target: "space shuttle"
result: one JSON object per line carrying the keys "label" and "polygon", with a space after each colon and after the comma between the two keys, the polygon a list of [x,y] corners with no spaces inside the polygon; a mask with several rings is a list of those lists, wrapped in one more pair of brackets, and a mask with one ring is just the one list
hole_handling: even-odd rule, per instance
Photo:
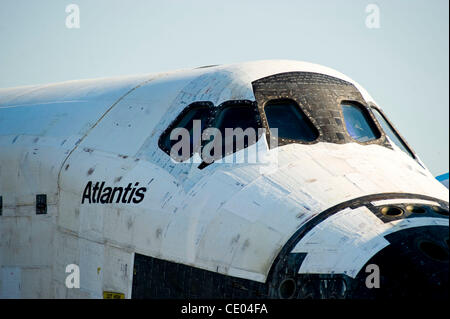
{"label": "space shuttle", "polygon": [[[132,298],[341,299],[448,298],[449,250],[449,190],[435,178],[368,92],[352,79],[330,68],[306,62],[279,60],[267,60],[142,75],[0,89],[0,298]],[[238,129],[251,135],[226,135]]]}

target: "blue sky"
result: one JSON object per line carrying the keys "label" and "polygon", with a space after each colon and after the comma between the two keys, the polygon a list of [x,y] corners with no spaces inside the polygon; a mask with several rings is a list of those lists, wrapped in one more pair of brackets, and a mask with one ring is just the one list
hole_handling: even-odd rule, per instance
{"label": "blue sky", "polygon": [[[331,67],[353,78],[368,90],[434,174],[438,175],[449,171],[449,4],[447,0],[386,0],[380,1],[346,0],[291,1],[285,0],[269,1],[261,0],[195,1],[167,0],[161,1],[139,0],[42,0],[38,1],[18,0],[0,0],[0,87],[8,87],[68,80],[156,72],[214,64],[223,64],[262,59],[290,59],[308,61]],[[80,7],[80,29],[68,29],[65,25],[66,16],[65,7],[73,2]],[[374,3],[380,8],[380,29],[366,28],[366,5]]]}

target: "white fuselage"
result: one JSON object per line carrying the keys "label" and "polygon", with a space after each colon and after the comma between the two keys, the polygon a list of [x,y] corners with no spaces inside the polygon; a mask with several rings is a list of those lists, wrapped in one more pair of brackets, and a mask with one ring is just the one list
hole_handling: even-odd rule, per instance
{"label": "white fuselage", "polygon": [[[235,277],[265,283],[273,262],[284,245],[300,227],[325,210],[345,201],[371,194],[388,193],[420,194],[448,202],[449,191],[438,182],[422,164],[395,147],[391,149],[378,145],[318,143],[309,145],[291,144],[269,150],[265,138],[257,143],[278,156],[274,168],[264,171],[264,164],[229,164],[215,163],[198,170],[198,163],[176,163],[158,147],[158,137],[185,107],[194,101],[210,101],[216,106],[227,100],[255,100],[251,82],[269,75],[297,71],[322,73],[349,81],[359,89],[366,102],[376,103],[361,87],[343,75],[330,69],[308,63],[287,61],[262,61],[235,65],[115,79],[76,81],[44,86],[0,89],[0,194],[3,204],[0,220],[0,298],[101,298],[104,291],[120,292],[131,298],[134,253],[138,253]],[[354,277],[370,257],[388,244],[381,236],[396,230],[423,225],[448,225],[448,218],[417,218],[381,223],[363,208],[338,213],[296,244],[294,252],[309,252],[299,271],[305,273],[344,273]],[[66,267],[71,264],[79,265],[81,278],[79,290],[66,288]],[[36,214],[36,197],[39,193],[47,195],[47,214]],[[106,187],[123,189],[119,203],[107,196],[100,200]]]}

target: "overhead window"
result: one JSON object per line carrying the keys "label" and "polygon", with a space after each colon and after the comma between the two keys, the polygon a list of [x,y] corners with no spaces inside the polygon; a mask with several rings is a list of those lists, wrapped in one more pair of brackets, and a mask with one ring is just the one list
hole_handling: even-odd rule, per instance
{"label": "overhead window", "polygon": [[[201,135],[211,117],[211,109],[212,103],[203,102],[199,102],[189,106],[186,110],[182,112],[178,118],[174,122],[161,136],[159,141],[159,145],[167,154],[171,155],[171,151],[173,146],[182,140],[184,133],[188,133],[189,143],[188,153],[185,148],[181,148],[177,147],[175,151],[176,159],[180,161],[190,158],[198,149],[200,147]],[[194,135],[194,121],[197,120],[196,125],[200,129]],[[173,134],[174,139],[171,139],[171,134]],[[181,128],[186,130],[176,130]],[[184,150],[185,154],[182,154]]]}
{"label": "overhead window", "polygon": [[383,129],[385,133],[393,143],[394,143],[403,151],[413,158],[415,158],[415,157],[412,152],[398,134],[385,117],[377,108],[373,107],[372,106],[372,110],[376,118]]}
{"label": "overhead window", "polygon": [[303,112],[295,101],[287,99],[277,100],[270,101],[265,105],[264,110],[271,133],[275,134],[274,129],[278,129],[278,138],[300,141],[311,142],[317,139],[319,135],[318,131]]}
{"label": "overhead window", "polygon": [[344,117],[346,127],[347,131],[352,138],[360,142],[365,142],[377,139],[381,137],[381,135],[372,119],[369,114],[367,110],[362,106],[355,103],[351,103],[345,102],[341,104]]}

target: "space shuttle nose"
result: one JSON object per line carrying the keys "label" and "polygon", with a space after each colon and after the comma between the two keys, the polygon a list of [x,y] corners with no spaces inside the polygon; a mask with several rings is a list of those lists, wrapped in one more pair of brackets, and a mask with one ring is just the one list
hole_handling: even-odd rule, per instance
{"label": "space shuttle nose", "polygon": [[[417,297],[440,299],[448,298],[449,256],[449,226],[423,226],[401,230],[384,237],[391,243],[371,258],[361,270],[356,279],[358,283],[355,287],[354,296],[382,299]],[[375,265],[378,271],[379,279],[378,287],[371,287],[369,275],[367,271],[369,265]]]}
{"label": "space shuttle nose", "polygon": [[[272,271],[271,282],[271,296],[278,298],[319,299],[397,299],[402,298],[444,299],[449,297],[449,242],[448,205],[442,202],[441,206],[420,204],[382,202],[358,200],[358,204],[352,203],[353,207],[344,209],[338,207],[327,212],[323,219],[313,223],[322,227],[310,227],[306,235],[300,233],[301,238],[289,247],[289,252],[281,255]],[[334,210],[340,211],[333,215]]]}

